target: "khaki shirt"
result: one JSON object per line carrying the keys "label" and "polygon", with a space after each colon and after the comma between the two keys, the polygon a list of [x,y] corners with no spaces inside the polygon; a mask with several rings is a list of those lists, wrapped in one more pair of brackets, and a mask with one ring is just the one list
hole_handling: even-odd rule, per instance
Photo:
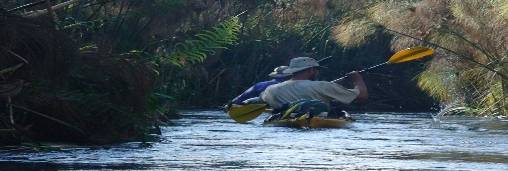
{"label": "khaki shirt", "polygon": [[277,84],[269,86],[264,92],[260,94],[261,99],[267,103],[275,109],[281,108],[284,104],[295,101],[305,99],[315,99],[320,100],[329,106],[331,101],[337,101],[342,103],[347,104],[351,103],[359,94],[359,89],[347,89],[342,86],[338,84],[324,81],[296,80],[287,80],[287,81]]}

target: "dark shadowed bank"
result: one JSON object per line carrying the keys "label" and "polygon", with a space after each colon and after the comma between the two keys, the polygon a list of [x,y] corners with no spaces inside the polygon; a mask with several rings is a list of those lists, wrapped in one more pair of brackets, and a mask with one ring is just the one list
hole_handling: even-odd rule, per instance
{"label": "dark shadowed bank", "polygon": [[4,69],[2,73],[2,107],[2,138],[7,143],[14,141],[61,141],[81,143],[109,143],[143,136],[151,126],[154,126],[156,115],[147,113],[149,109],[149,99],[154,87],[155,78],[154,66],[149,63],[137,60],[132,56],[124,56],[120,58],[113,54],[101,54],[95,51],[79,51],[78,46],[66,33],[56,30],[48,24],[48,20],[40,19],[28,19],[13,15],[2,13],[0,30],[2,42],[0,43],[2,56],[1,67]]}
{"label": "dark shadowed bank", "polygon": [[[385,61],[392,53],[389,49],[391,36],[381,32],[364,45],[352,48],[345,48],[333,41],[331,30],[338,19],[349,15],[352,10],[360,7],[340,1],[304,1],[292,3],[280,1],[216,1],[212,0],[136,1],[123,0],[111,1],[59,1],[22,6],[33,2],[11,0],[0,3],[3,9],[0,13],[0,102],[0,144],[14,144],[22,142],[58,141],[86,144],[103,144],[133,140],[146,140],[148,135],[159,132],[159,126],[175,115],[175,108],[203,107],[208,108],[223,104],[256,82],[268,79],[267,74],[276,66],[287,65],[290,58],[298,56],[309,56],[319,59],[332,56],[327,69],[322,71],[322,80],[331,80],[353,70],[357,70]],[[423,68],[422,63],[411,63],[382,68],[365,74],[371,97],[368,103],[351,105],[350,110],[389,111],[428,111],[434,105],[433,101],[417,89],[414,77]]]}

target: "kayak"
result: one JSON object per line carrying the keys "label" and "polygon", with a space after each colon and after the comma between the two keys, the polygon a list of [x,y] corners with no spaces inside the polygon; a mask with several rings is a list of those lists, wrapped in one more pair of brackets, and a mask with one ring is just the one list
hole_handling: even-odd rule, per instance
{"label": "kayak", "polygon": [[[319,115],[307,120],[308,114],[303,114],[296,118],[289,116],[280,116],[283,114],[277,114],[281,117],[273,117],[273,115],[265,120],[263,124],[267,126],[285,127],[308,128],[341,128],[347,126],[354,120],[349,117],[347,119],[341,118],[328,118],[325,116],[321,116]],[[246,105],[232,105],[228,110],[228,115],[235,121],[240,123],[244,123],[254,119],[263,113],[267,110],[267,104],[248,104]],[[350,116],[346,112],[345,116]],[[283,118],[285,119],[278,119]]]}
{"label": "kayak", "polygon": [[350,119],[340,119],[324,118],[314,117],[309,120],[303,117],[299,117],[301,118],[291,119],[273,120],[269,121],[265,121],[263,124],[267,126],[284,127],[306,128],[341,128],[346,126],[350,124],[354,120]]}

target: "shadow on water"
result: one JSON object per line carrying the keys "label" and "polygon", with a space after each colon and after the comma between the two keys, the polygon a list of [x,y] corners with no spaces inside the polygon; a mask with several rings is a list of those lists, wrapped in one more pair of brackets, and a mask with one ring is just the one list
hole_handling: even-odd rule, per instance
{"label": "shadow on water", "polygon": [[158,141],[143,144],[138,142],[120,144],[107,147],[90,147],[58,146],[58,150],[30,151],[17,147],[0,149],[0,170],[169,170],[337,170],[508,170],[508,120],[460,117],[443,118],[436,120],[428,113],[352,113],[357,121],[343,129],[302,129],[262,126],[264,115],[246,124],[234,123],[225,113],[218,111],[188,111],[181,114],[181,118],[173,121],[173,125],[164,127]]}
{"label": "shadow on water", "polygon": [[72,163],[68,164],[64,163],[37,162],[0,162],[0,168],[3,170],[21,170],[25,171],[36,170],[106,170],[147,170],[151,168],[156,168],[156,165],[151,165],[131,163],[111,164],[104,164],[82,163]]}
{"label": "shadow on water", "polygon": [[389,158],[407,160],[432,160],[451,161],[474,162],[497,163],[504,164],[508,164],[508,156],[505,154],[483,154],[464,152],[451,151],[451,152],[424,153],[417,154],[395,155],[393,156],[387,155],[383,157]]}

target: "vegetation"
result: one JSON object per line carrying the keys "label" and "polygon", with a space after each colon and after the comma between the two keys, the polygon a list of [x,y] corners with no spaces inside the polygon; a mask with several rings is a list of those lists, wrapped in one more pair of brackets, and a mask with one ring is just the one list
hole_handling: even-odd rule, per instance
{"label": "vegetation", "polygon": [[205,0],[59,0],[47,1],[25,0],[8,0],[0,3],[0,55],[0,98],[0,131],[3,143],[14,143],[22,141],[63,141],[98,144],[145,138],[152,133],[157,133],[159,124],[174,116],[175,107],[210,107],[223,104],[254,83],[268,79],[267,75],[274,67],[287,64],[290,58],[297,56],[310,56],[318,59],[334,56],[322,73],[322,80],[331,80],[347,72],[383,62],[394,51],[416,45],[431,46],[438,50],[438,56],[424,65],[420,63],[404,64],[378,69],[365,75],[372,97],[367,104],[353,105],[354,109],[367,110],[414,111],[429,110],[434,102],[415,88],[416,83],[430,95],[443,104],[456,106],[479,115],[506,114],[508,82],[506,78],[507,35],[508,7],[505,0],[494,0],[483,3],[475,2],[422,0],[404,1],[288,0],[225,1]]}
{"label": "vegetation", "polygon": [[[179,75],[178,80],[182,80],[178,89],[171,94],[179,99],[178,103],[183,105],[208,106],[219,105],[234,97],[256,82],[268,79],[267,74],[272,71],[274,67],[281,65],[287,65],[290,58],[297,56],[310,56],[319,59],[329,56],[334,56],[327,65],[331,69],[323,70],[321,75],[323,80],[332,80],[352,70],[359,69],[385,61],[392,53],[389,49],[388,34],[371,41],[367,44],[353,48],[345,48],[333,42],[331,35],[331,30],[338,19],[362,7],[355,2],[341,1],[308,1],[278,1],[271,3],[261,3],[249,7],[246,13],[240,16],[240,21],[242,25],[239,42],[229,49],[208,57],[204,63],[191,66]],[[368,103],[353,106],[354,109],[371,110],[395,110],[416,111],[429,110],[433,104],[431,100],[414,88],[415,83],[412,79],[421,66],[417,63],[379,69],[365,75],[372,93]]]}
{"label": "vegetation", "polygon": [[508,83],[506,59],[508,54],[506,7],[508,1],[504,0],[482,1],[461,1],[449,0],[445,1],[425,0],[417,1],[382,1],[365,4],[368,8],[353,14],[348,18],[342,19],[337,26],[334,33],[337,41],[346,46],[355,46],[365,43],[371,37],[376,37],[379,32],[393,34],[391,45],[392,49],[396,50],[415,45],[424,45],[436,48],[438,53],[434,59],[428,63],[426,70],[418,76],[418,86],[440,101],[443,105],[456,107],[477,115],[508,115],[507,110]]}
{"label": "vegetation", "polygon": [[[20,1],[11,1],[1,4],[10,11],[2,11],[2,33],[1,54],[2,52],[1,72],[2,76],[1,93],[5,100],[1,109],[3,130],[6,134],[4,143],[14,143],[20,141],[64,141],[101,144],[134,139],[143,139],[146,135],[158,130],[159,120],[164,120],[173,109],[168,105],[174,99],[163,91],[171,80],[172,74],[166,71],[181,70],[191,64],[203,61],[207,55],[236,42],[238,33],[240,27],[237,16],[225,16],[213,21],[219,25],[213,27],[201,26],[200,31],[195,37],[185,37],[186,40],[177,40],[171,35],[178,32],[192,34],[193,30],[153,30],[161,25],[153,25],[160,15],[174,15],[185,12],[180,7],[188,7],[196,4],[180,1],[75,1],[59,1],[49,10],[43,11],[35,9],[49,9],[46,2],[23,6],[30,2]],[[178,29],[182,29],[189,24],[179,18],[169,25],[178,25]],[[161,33],[169,36],[158,37]]]}

